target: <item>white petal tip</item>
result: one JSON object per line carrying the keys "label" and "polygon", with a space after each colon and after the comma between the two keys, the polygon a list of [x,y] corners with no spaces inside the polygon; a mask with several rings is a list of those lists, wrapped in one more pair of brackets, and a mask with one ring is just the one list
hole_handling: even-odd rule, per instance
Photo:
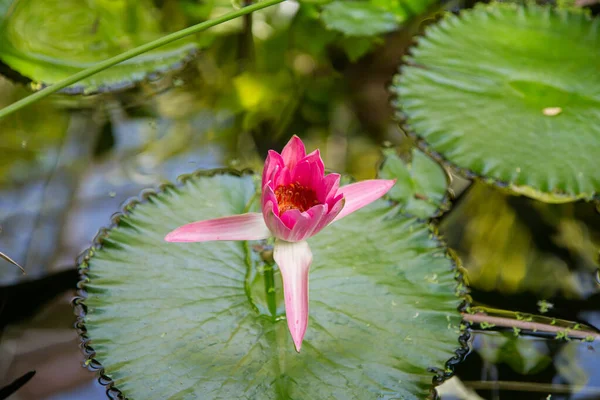
{"label": "white petal tip", "polygon": [[386,180],[387,184],[386,186],[388,189],[388,190],[390,189],[396,184],[397,180],[398,179],[394,179],[390,180]]}
{"label": "white petal tip", "polygon": [[174,232],[170,232],[164,237],[164,241],[169,242],[175,242],[177,239],[175,234],[174,236]]}
{"label": "white petal tip", "polygon": [[[288,325],[293,342],[294,342],[295,349],[299,354],[301,349],[303,341],[307,328],[307,322],[305,319],[302,324],[296,326],[292,326]],[[308,316],[306,314],[306,319]]]}
{"label": "white petal tip", "polygon": [[179,229],[175,229],[167,234],[164,238],[164,241],[169,242],[177,243],[178,242],[187,242],[192,241],[194,240],[189,240],[185,234],[182,235],[179,231]]}
{"label": "white petal tip", "polygon": [[[294,343],[295,349],[298,353],[300,352],[305,334],[307,329],[307,323],[305,319],[302,324],[295,326],[290,326],[288,319],[288,327],[290,331],[291,336]],[[309,316],[307,314],[305,318]]]}
{"label": "white petal tip", "polygon": [[292,335],[292,337],[294,344],[296,352],[300,353],[303,341],[304,335],[305,332],[300,333],[299,331],[296,335]]}

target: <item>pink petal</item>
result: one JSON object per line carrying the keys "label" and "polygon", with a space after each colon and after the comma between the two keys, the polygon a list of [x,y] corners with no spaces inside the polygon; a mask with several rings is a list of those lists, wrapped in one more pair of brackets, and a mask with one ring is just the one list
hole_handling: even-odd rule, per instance
{"label": "pink petal", "polygon": [[[289,235],[285,240],[295,242],[304,240],[316,234],[321,229],[317,229],[321,224],[322,219],[327,215],[328,207],[326,204],[322,204],[311,207],[308,211],[302,213],[298,210],[288,210],[280,217],[284,224],[292,229]],[[294,223],[289,223],[290,218]]]}
{"label": "pink petal", "polygon": [[231,240],[259,240],[268,238],[272,235],[266,225],[262,213],[248,213],[191,223],[180,227],[167,234],[165,238],[166,242],[197,242]]}
{"label": "pink petal", "polygon": [[306,156],[306,152],[305,147],[302,141],[298,136],[294,135],[289,141],[283,149],[281,153],[281,157],[282,157],[286,167],[289,169],[293,169],[300,160]]}
{"label": "pink petal", "polygon": [[322,184],[324,177],[324,171],[322,166],[322,162],[320,166],[319,163],[313,162],[307,159],[305,159],[298,163],[291,173],[291,181],[296,182],[303,186],[315,189],[318,189]]}
{"label": "pink petal", "polygon": [[344,207],[345,201],[342,195],[339,195],[336,201],[333,202],[333,206],[329,208],[328,212],[321,220],[313,232],[313,235],[319,232],[328,225],[334,221]]}
{"label": "pink petal", "polygon": [[319,168],[321,175],[324,176],[324,171],[325,169],[323,161],[320,155],[320,150],[317,149],[312,152],[304,157],[305,158],[300,161],[301,162],[305,161],[315,165],[315,166]]}
{"label": "pink petal", "polygon": [[281,220],[279,216],[275,214],[273,209],[277,206],[269,202],[268,202],[263,209],[264,210],[264,221],[274,237],[285,240],[289,237],[291,233],[291,229],[286,226]]}
{"label": "pink petal", "polygon": [[292,183],[291,175],[290,170],[286,167],[285,167],[280,171],[275,174],[274,175],[274,179],[271,186],[275,188],[276,188],[281,185],[287,185],[291,183]]}
{"label": "pink petal", "polygon": [[388,192],[394,185],[397,180],[390,180],[377,179],[373,180],[367,180],[348,185],[340,188],[336,194],[344,194],[345,203],[344,207],[334,220],[334,222],[354,212],[380,198]]}
{"label": "pink petal", "polygon": [[263,171],[262,180],[262,187],[270,180],[275,181],[277,176],[284,169],[285,165],[283,160],[280,154],[272,150],[269,150],[265,163]]}
{"label": "pink petal", "polygon": [[261,208],[264,216],[267,212],[272,210],[275,214],[279,216],[279,210],[276,196],[272,187],[269,181],[262,187],[261,200]]}
{"label": "pink petal", "polygon": [[[293,229],[296,224],[301,220],[305,219],[309,219],[307,217],[303,217],[301,211],[297,209],[290,209],[290,210],[283,212],[285,213],[280,214],[280,218],[284,225],[291,229]],[[290,239],[286,239],[284,240],[288,240]]]}
{"label": "pink petal", "polygon": [[309,307],[308,302],[308,288],[309,284],[308,279],[310,265],[312,261],[312,254],[306,241],[302,241],[293,243],[277,240],[275,243],[273,256],[281,271],[284,287],[284,293],[287,323],[297,352],[300,352],[303,339],[307,328]]}
{"label": "pink petal", "polygon": [[333,204],[332,200],[336,194],[339,187],[340,175],[335,173],[333,173],[325,176],[320,185],[316,188],[316,192],[318,201],[322,203],[327,203],[331,207]]}

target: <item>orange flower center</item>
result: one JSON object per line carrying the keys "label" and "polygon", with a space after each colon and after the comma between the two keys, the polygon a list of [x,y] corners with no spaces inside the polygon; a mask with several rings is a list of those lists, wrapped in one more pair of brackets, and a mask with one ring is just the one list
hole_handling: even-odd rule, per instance
{"label": "orange flower center", "polygon": [[280,214],[288,210],[297,209],[301,212],[309,210],[312,206],[320,204],[317,199],[315,191],[310,188],[303,186],[298,183],[292,183],[287,185],[281,185],[276,188],[274,192],[277,200]]}

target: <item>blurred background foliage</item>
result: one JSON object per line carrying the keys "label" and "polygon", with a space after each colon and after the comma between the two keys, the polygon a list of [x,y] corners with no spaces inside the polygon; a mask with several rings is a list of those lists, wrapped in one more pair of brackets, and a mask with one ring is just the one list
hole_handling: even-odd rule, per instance
{"label": "blurred background foliage", "polygon": [[600,215],[596,211],[593,204],[583,202],[562,204],[549,204],[522,197],[513,196],[481,183],[476,183],[469,188],[455,205],[452,212],[442,222],[440,229],[451,248],[456,250],[466,268],[469,284],[476,288],[487,291],[497,291],[508,295],[527,292],[543,299],[557,296],[572,299],[589,297],[599,290],[595,277],[598,266],[598,249],[600,245]]}
{"label": "blurred background foliage", "polygon": [[[411,162],[414,145],[391,116],[389,84],[415,35],[445,12],[471,7],[475,1],[389,0],[341,1],[309,0],[298,2],[289,1],[216,27],[191,39],[197,54],[166,69],[126,72],[112,90],[88,96],[56,95],[0,120],[0,251],[4,251],[27,269],[27,276],[0,259],[0,387],[35,368],[38,375],[19,392],[18,399],[67,398],[105,398],[104,389],[91,384],[94,375],[79,367],[82,360],[67,304],[78,279],[74,259],[126,199],[190,171],[220,167],[260,169],[267,149],[281,147],[293,133],[302,137],[310,148],[320,148],[328,168],[362,179],[374,177],[381,159],[381,144],[395,147],[401,159]],[[548,315],[600,326],[598,273],[600,240],[600,216],[592,204],[582,202],[554,205],[511,195],[498,188],[465,180],[452,171],[443,172],[451,177],[452,210],[437,217],[441,234],[462,259],[475,304],[538,313]],[[458,377],[488,398],[541,398],[590,399],[599,397],[597,344],[527,339],[507,333],[476,333],[473,353],[457,369]],[[249,3],[241,0],[154,0],[151,6],[155,32],[171,32],[217,16]],[[0,108],[22,98],[45,81],[34,69],[17,71],[1,56]],[[66,7],[56,31],[92,29],[96,20],[69,16]],[[13,6],[33,7],[33,1],[0,0],[1,31]],[[40,43],[27,43],[43,37],[21,36],[21,54],[31,54]],[[506,388],[497,382],[530,382],[539,386]],[[599,12],[598,3],[578,1],[594,14]],[[553,391],[551,383],[565,384],[565,392]],[[68,51],[57,54],[72,64]],[[455,393],[443,398],[468,398]],[[118,0],[119,4],[134,4],[134,0]]]}

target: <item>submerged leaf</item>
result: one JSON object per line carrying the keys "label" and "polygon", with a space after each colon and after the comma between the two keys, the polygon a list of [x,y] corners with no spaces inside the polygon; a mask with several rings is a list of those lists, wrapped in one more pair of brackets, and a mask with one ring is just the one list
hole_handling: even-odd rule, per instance
{"label": "submerged leaf", "polygon": [[189,178],[180,189],[171,187],[135,207],[102,237],[102,248],[95,250],[84,264],[87,313],[83,320],[96,358],[117,387],[129,398],[158,399],[181,397],[212,399],[240,397],[263,399],[395,398],[420,399],[428,395],[433,375],[428,368],[442,369],[458,346],[460,316],[452,263],[425,225],[413,219],[390,215],[390,207],[383,199],[335,223],[308,241],[314,255],[310,275],[310,319],[301,354],[296,353],[285,322],[280,272],[270,264],[270,246],[264,242],[222,242],[175,244],[162,241],[166,232],[189,221],[242,213],[256,191],[252,176],[217,175]]}
{"label": "submerged leaf", "polygon": [[523,375],[533,374],[537,373],[547,367],[552,361],[545,341],[536,338],[516,337],[511,333],[499,333],[488,332],[484,333],[480,333],[475,337],[474,348],[485,361],[492,364],[499,364],[503,363],[507,364],[516,372]]}
{"label": "submerged leaf", "polygon": [[[157,11],[150,0],[129,1],[125,0],[95,0],[91,1],[71,0],[46,0],[42,2],[30,0],[0,0],[0,56],[0,60],[12,69],[32,81],[32,87],[36,89],[58,82],[97,63],[158,38],[164,35]],[[189,39],[183,39],[124,62],[81,81],[63,91],[70,93],[89,93],[114,90],[130,86],[153,75],[179,67],[196,51],[197,45]]]}

